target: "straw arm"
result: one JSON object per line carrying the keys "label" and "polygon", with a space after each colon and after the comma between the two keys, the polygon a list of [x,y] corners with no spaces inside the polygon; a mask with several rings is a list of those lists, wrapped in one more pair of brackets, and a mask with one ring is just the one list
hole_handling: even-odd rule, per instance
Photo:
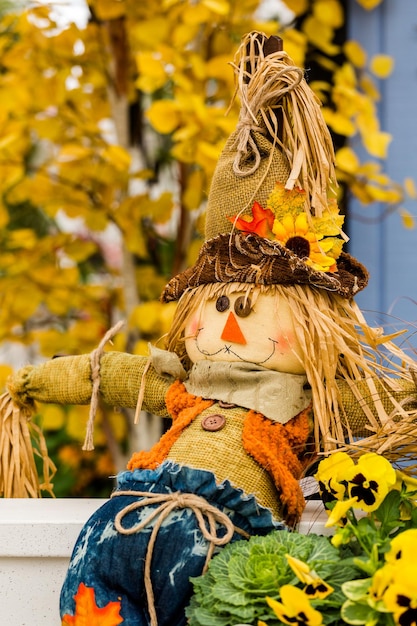
{"label": "straw arm", "polygon": [[[16,404],[25,407],[32,405],[34,401],[48,403],[85,405],[90,403],[93,389],[92,372],[90,354],[67,356],[56,358],[37,366],[28,366],[18,371],[8,383],[8,390]],[[136,406],[145,368],[148,361],[147,357],[118,352],[105,352],[101,358],[99,375],[100,379],[99,392],[104,402],[110,406],[114,406],[135,408]],[[157,415],[166,416],[165,394],[169,386],[173,381],[167,377],[158,375],[151,366],[146,374],[146,380],[143,409]]]}
{"label": "straw arm", "polygon": [[355,381],[353,388],[344,379],[337,382],[340,395],[340,402],[349,425],[352,435],[356,437],[367,437],[375,426],[383,427],[384,418],[379,415],[377,409],[376,394],[386,416],[392,417],[395,423],[399,423],[401,411],[397,410],[401,407],[403,411],[414,417],[413,422],[417,424],[417,392],[416,385],[411,381],[400,379],[395,379],[393,389],[389,389],[386,385],[376,378],[372,380],[375,388],[373,393],[365,380]]}

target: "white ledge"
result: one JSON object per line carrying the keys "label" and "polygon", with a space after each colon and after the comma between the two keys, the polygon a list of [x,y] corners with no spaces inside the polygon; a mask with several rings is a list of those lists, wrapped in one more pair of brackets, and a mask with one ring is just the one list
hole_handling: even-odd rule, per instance
{"label": "white ledge", "polygon": [[107,500],[93,499],[0,499],[0,558],[7,557],[28,557],[32,558],[69,557],[75,542],[82,526],[92,513]]}
{"label": "white ledge", "polygon": [[[74,544],[83,525],[94,511],[106,501],[102,499],[0,499],[0,590],[1,624],[9,626],[57,626],[59,622],[59,598],[60,592]],[[327,516],[318,501],[308,502],[298,529],[303,533],[329,534],[328,529],[323,528]]]}

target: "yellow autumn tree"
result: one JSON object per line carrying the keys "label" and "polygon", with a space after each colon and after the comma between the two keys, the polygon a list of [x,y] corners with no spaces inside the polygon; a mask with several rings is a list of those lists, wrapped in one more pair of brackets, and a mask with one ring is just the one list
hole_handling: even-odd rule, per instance
{"label": "yellow autumn tree", "polygon": [[[313,60],[320,71],[310,84],[322,100],[324,116],[333,133],[347,139],[358,135],[370,158],[362,164],[353,150],[342,142],[337,151],[338,177],[365,205],[377,200],[397,208],[406,191],[384,173],[381,164],[391,138],[380,129],[376,105],[380,97],[374,79],[389,76],[391,59],[380,57],[368,60],[365,52],[355,41],[338,41],[345,19],[342,0],[287,0],[282,4],[293,13],[291,24],[282,22],[280,9],[262,18],[261,0],[148,0],[88,0],[89,18],[85,25],[57,21],[54,3],[28,2],[23,8],[12,2],[0,18],[0,343],[12,350],[23,345],[32,359],[87,352],[96,347],[106,330],[121,318],[128,320],[125,329],[115,339],[115,348],[143,354],[148,340],[155,340],[168,330],[173,309],[159,304],[158,297],[167,279],[193,260],[200,245],[206,195],[213,171],[224,142],[237,123],[235,105],[226,115],[234,90],[233,71],[228,65],[243,34],[254,29],[284,38],[286,51],[300,67]],[[122,467],[132,438],[131,416],[100,407],[95,455],[80,453],[88,409],[47,406],[40,409],[41,421],[58,467],[58,495],[100,494],[99,479]],[[12,367],[3,349],[0,370],[3,384]],[[356,0],[370,11],[379,0]]]}

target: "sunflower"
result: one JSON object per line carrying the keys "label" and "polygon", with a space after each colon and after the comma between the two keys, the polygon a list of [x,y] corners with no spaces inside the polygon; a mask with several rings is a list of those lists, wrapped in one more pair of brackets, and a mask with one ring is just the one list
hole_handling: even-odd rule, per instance
{"label": "sunflower", "polygon": [[252,215],[235,215],[228,218],[238,230],[250,233],[255,233],[262,237],[277,241],[301,259],[315,270],[326,272],[337,272],[336,260],[341,254],[344,236],[341,229],[344,219],[340,214],[335,200],[329,199],[327,208],[320,217],[313,216],[308,218],[305,209],[306,195],[303,189],[297,188],[288,191],[280,182],[276,184],[267,201],[267,207],[263,208],[256,200],[251,208]]}
{"label": "sunflower", "polygon": [[303,260],[308,265],[312,267],[316,270],[327,272],[334,272],[337,270],[336,259],[339,255],[341,250],[341,241],[334,237],[330,237],[324,238],[323,235],[312,232],[309,227],[306,213],[303,212],[296,215],[289,213],[283,216],[281,220],[275,219],[272,227],[272,231],[279,242]]}

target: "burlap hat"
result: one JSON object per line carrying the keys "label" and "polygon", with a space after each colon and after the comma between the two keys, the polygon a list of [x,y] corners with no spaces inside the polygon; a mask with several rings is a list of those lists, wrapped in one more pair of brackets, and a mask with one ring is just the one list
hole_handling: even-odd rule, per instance
{"label": "burlap hat", "polygon": [[330,134],[322,116],[319,101],[305,81],[303,70],[296,66],[283,50],[280,39],[253,31],[244,38],[233,62],[237,80],[236,94],[240,96],[241,108],[238,125],[226,143],[215,170],[207,203],[205,240],[195,265],[171,279],[162,293],[163,302],[178,300],[185,290],[209,283],[227,282],[292,285],[296,284],[309,285],[334,292],[349,299],[365,287],[368,281],[368,273],[365,267],[341,249],[347,238],[342,229],[343,217],[339,215],[336,200],[336,180],[334,168],[334,152]]}

